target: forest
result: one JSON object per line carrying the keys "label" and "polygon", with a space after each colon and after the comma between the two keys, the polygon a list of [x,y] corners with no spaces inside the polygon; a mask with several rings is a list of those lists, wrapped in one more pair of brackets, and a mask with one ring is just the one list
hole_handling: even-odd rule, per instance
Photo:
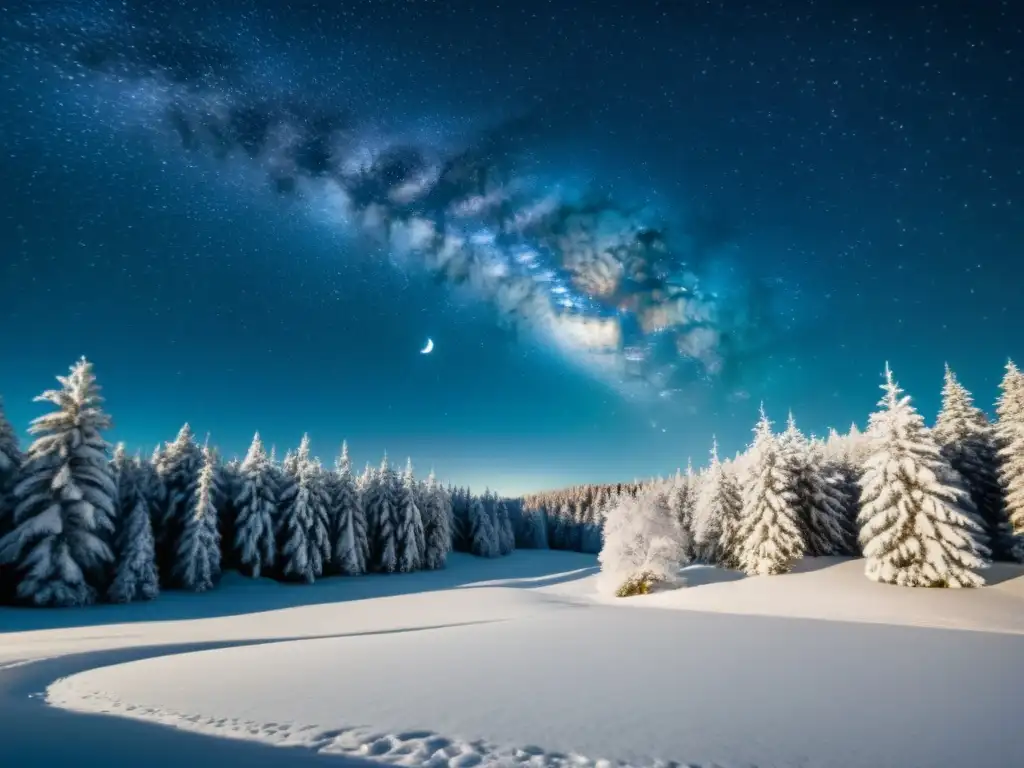
{"label": "forest", "polygon": [[707,466],[629,483],[583,485],[508,500],[489,490],[479,494],[415,477],[411,461],[396,470],[387,459],[354,474],[346,442],[330,469],[311,453],[308,435],[279,461],[256,433],[244,458],[224,461],[209,439],[200,444],[188,425],[146,458],[109,444],[102,435],[112,427],[91,363],[83,358],[36,400],[53,408],[32,422],[33,442],[22,452],[16,432],[0,408],[0,599],[8,603],[55,607],[154,599],[163,588],[200,592],[214,588],[226,568],[249,576],[310,583],[319,578],[444,568],[450,550],[488,558],[510,554],[516,547],[573,550],[597,554],[610,591],[632,595],[675,580],[680,566],[696,562],[767,576],[787,573],[798,558],[831,555],[863,557],[868,579],[907,586],[972,587],[984,584],[982,572],[991,560],[1024,561],[1024,373],[1008,362],[992,422],[947,366],[940,414],[930,428],[886,368],[882,398],[863,432],[854,424],[845,435],[833,430],[824,438],[803,435],[791,413],[783,431],[775,431],[763,407],[750,446],[731,458],[721,458],[713,442]]}

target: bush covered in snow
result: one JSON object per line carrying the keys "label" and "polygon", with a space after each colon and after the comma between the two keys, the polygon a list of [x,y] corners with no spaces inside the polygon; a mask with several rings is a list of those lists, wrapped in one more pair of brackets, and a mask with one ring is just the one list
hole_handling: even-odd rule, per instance
{"label": "bush covered in snow", "polygon": [[669,508],[667,488],[661,484],[643,491],[635,497],[627,494],[621,495],[609,506],[604,524],[604,545],[599,555],[601,570],[600,584],[605,592],[622,596],[646,593],[659,584],[669,584],[675,581],[684,556],[686,541]]}

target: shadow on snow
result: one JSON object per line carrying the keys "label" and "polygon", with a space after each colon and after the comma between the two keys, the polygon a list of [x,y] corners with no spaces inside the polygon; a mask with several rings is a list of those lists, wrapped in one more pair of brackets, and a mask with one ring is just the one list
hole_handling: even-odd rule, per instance
{"label": "shadow on snow", "polygon": [[155,601],[121,605],[101,604],[77,608],[0,607],[0,638],[5,632],[28,631],[141,622],[204,619],[248,614],[281,609],[446,590],[490,587],[535,588],[573,581],[597,573],[596,556],[570,552],[543,550],[519,550],[508,556],[494,559],[480,558],[461,553],[451,553],[446,569],[410,573],[376,574],[355,577],[329,576],[310,584],[280,582],[267,578],[251,579],[234,572],[226,572],[219,586],[212,591],[198,594],[166,589]]}

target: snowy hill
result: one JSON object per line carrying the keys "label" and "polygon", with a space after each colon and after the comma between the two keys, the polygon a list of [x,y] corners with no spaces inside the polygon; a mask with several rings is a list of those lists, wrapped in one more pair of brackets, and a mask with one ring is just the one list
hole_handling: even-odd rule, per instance
{"label": "snowy hill", "polygon": [[374,761],[405,765],[656,765],[674,761],[696,766],[971,767],[1024,765],[1024,744],[1016,737],[1024,644],[1024,568],[1002,564],[988,572],[991,586],[976,590],[911,590],[877,584],[863,578],[863,562],[834,558],[809,559],[792,575],[752,578],[701,566],[685,569],[689,588],[625,600],[597,597],[594,558],[565,552],[521,551],[498,561],[455,555],[446,571],[322,581],[308,587],[230,577],[219,591],[200,595],[167,593],[156,603],[49,611],[0,608],[0,692],[0,717],[6,726],[5,751],[19,765],[56,765],[82,754],[102,755],[105,765],[243,764],[248,765],[369,765]]}

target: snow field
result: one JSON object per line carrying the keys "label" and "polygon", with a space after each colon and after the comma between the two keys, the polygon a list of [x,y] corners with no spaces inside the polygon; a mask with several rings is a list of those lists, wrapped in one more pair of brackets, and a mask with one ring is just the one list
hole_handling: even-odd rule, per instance
{"label": "snow field", "polygon": [[[1024,580],[1019,567],[1008,566],[1000,584],[978,590],[907,590],[864,580],[862,560],[811,559],[794,575],[748,578],[711,568],[686,568],[689,588],[625,600],[599,597],[593,572],[577,570],[583,555],[520,552],[506,560],[518,575],[503,582],[499,562],[455,557],[450,571],[466,571],[463,588],[296,607],[261,614],[135,625],[148,642],[250,635],[255,631],[344,635],[165,656],[96,669],[57,681],[46,691],[49,703],[74,711],[113,714],[208,734],[409,766],[594,765],[795,766],[841,768],[1004,766],[1024,764],[1024,748],[1015,737],[1018,695],[1024,680],[1018,661],[1024,649]],[[107,643],[121,628],[104,627]],[[30,633],[40,641],[54,630]]]}

